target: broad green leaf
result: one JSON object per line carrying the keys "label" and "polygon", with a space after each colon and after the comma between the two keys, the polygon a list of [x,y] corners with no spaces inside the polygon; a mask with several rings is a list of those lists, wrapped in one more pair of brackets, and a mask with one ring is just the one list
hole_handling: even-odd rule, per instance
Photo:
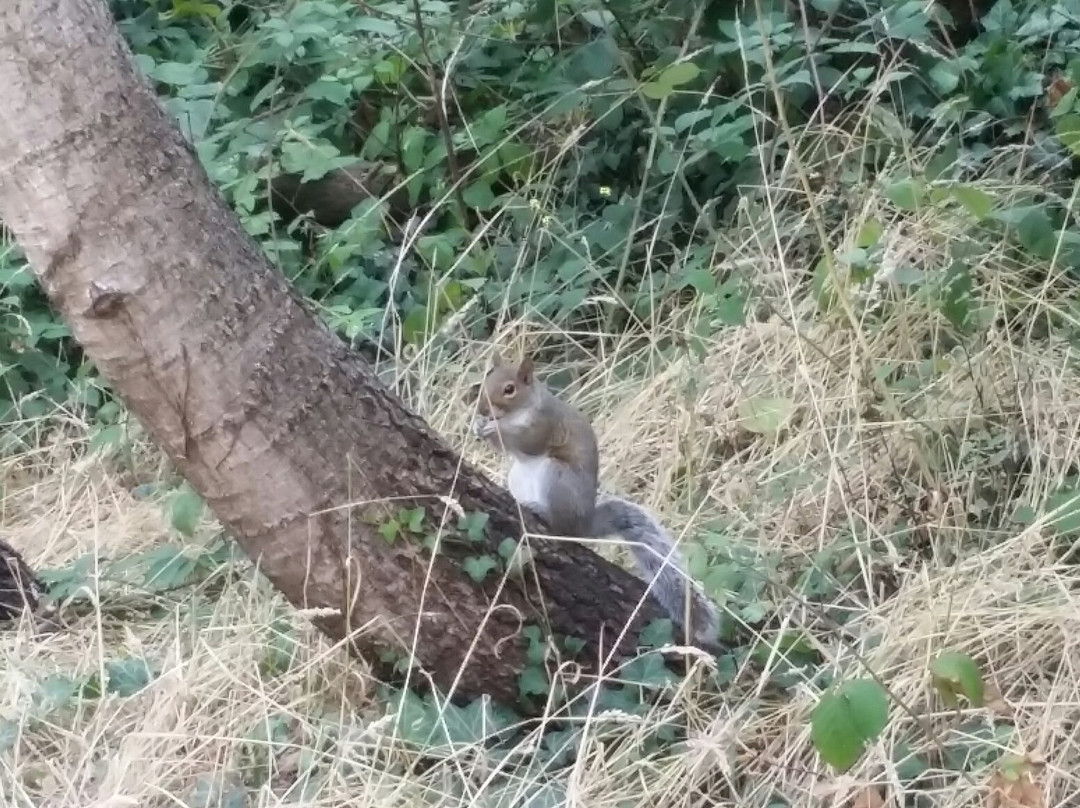
{"label": "broad green leaf", "polygon": [[496,196],[487,181],[480,180],[465,188],[463,192],[463,197],[465,204],[472,208],[485,211],[491,209],[496,203]]}
{"label": "broad green leaf", "polygon": [[173,528],[183,535],[190,538],[195,532],[201,521],[205,509],[205,505],[201,497],[193,490],[185,484],[172,499],[170,510],[170,522]]}
{"label": "broad green leaf", "polygon": [[683,288],[689,286],[699,293],[704,294],[708,294],[714,292],[717,287],[717,282],[715,274],[705,267],[697,266],[686,270],[683,276],[682,284]]}
{"label": "broad green leaf", "polygon": [[1036,521],[1037,517],[1035,510],[1031,506],[1024,505],[1017,507],[1010,518],[1013,522],[1024,525],[1031,525]]}
{"label": "broad green leaf", "polygon": [[412,126],[405,129],[401,136],[401,154],[402,164],[406,172],[410,175],[420,170],[423,164],[426,151],[425,147],[428,141],[428,132],[420,126]]}
{"label": "broad green leaf", "polygon": [[669,66],[657,77],[656,81],[669,87],[673,88],[691,82],[700,75],[701,70],[695,63],[688,61],[683,61]]}
{"label": "broad green leaf", "polygon": [[769,436],[775,436],[784,425],[794,410],[794,404],[790,399],[756,396],[740,401],[736,408],[744,426],[748,431]]}
{"label": "broad green leaf", "polygon": [[655,100],[661,100],[670,95],[674,91],[672,86],[655,81],[650,81],[641,85],[641,92],[648,98]]}
{"label": "broad green leaf", "polygon": [[949,321],[957,330],[962,331],[966,330],[969,321],[974,312],[974,283],[968,267],[962,263],[958,262],[949,268],[943,283],[942,296],[940,301],[942,312]]}
{"label": "broad green leaf", "polygon": [[1050,519],[1050,524],[1058,533],[1068,536],[1080,535],[1080,494],[1075,483],[1063,486],[1048,497],[1046,504],[1046,511]]}
{"label": "broad green leaf", "polygon": [[730,326],[745,325],[746,317],[747,296],[743,293],[740,282],[735,277],[724,282],[717,290],[715,296],[715,302],[712,307],[712,312],[722,324]]}
{"label": "broad green leaf", "polygon": [[888,723],[888,701],[885,691],[875,681],[868,679],[856,679],[844,683],[835,690],[825,694],[814,708],[811,719],[811,737],[815,747],[827,763],[839,771],[847,771],[858,759],[863,752],[867,743],[873,741]]}
{"label": "broad green leaf", "polygon": [[164,101],[164,105],[176,119],[186,137],[193,141],[198,141],[205,135],[209,126],[214,108],[214,102],[209,99],[187,99],[174,97]]}
{"label": "broad green leaf", "polygon": [[681,134],[691,128],[696,124],[713,116],[713,109],[702,109],[688,112],[682,114],[675,118],[674,126],[676,133]]}
{"label": "broad green leaf", "polygon": [[915,179],[907,178],[891,183],[885,190],[886,197],[899,209],[909,211],[915,211],[919,208],[924,189],[922,183]]}
{"label": "broad green leaf", "polygon": [[1058,137],[1061,141],[1063,145],[1076,155],[1080,155],[1080,115],[1076,114],[1070,114],[1062,116],[1055,121],[1055,130]]}
{"label": "broad green leaf", "polygon": [[957,652],[943,652],[932,661],[930,669],[935,687],[948,705],[954,707],[959,705],[958,696],[963,696],[972,707],[981,707],[984,703],[984,681],[977,665],[970,656]]}
{"label": "broad green leaf", "polygon": [[107,662],[105,668],[108,682],[107,691],[123,697],[128,697],[140,691],[146,687],[155,675],[145,660],[138,658],[126,658]]}
{"label": "broad green leaf", "polygon": [[152,549],[145,555],[148,561],[144,585],[150,592],[161,592],[173,590],[186,585],[191,582],[199,566],[199,558],[184,552],[184,548],[173,545],[166,545]]}
{"label": "broad green leaf", "polygon": [[394,36],[400,33],[401,29],[397,23],[389,19],[370,17],[362,17],[354,20],[352,24],[355,30],[390,36]]}
{"label": "broad green leaf", "polygon": [[836,285],[839,281],[837,273],[833,271],[832,264],[828,257],[823,256],[815,266],[811,283],[811,287],[819,310],[827,314],[836,305],[837,299]]}
{"label": "broad green leaf", "polygon": [[352,95],[353,90],[352,86],[330,78],[322,77],[311,84],[306,88],[305,93],[308,97],[317,100],[326,100],[338,105],[344,105]]}
{"label": "broad green leaf", "polygon": [[609,11],[600,9],[594,10],[584,10],[579,12],[580,16],[593,27],[605,30],[614,25],[616,20],[613,14]]}
{"label": "broad green leaf", "polygon": [[962,207],[977,220],[983,220],[992,212],[995,202],[994,197],[987,193],[975,187],[964,185],[957,185],[952,187],[951,194]]}
{"label": "broad green leaf", "polygon": [[850,704],[838,693],[826,693],[821,698],[813,710],[811,721],[811,740],[824,761],[841,772],[848,770],[858,759],[864,750],[865,742],[852,718]]}
{"label": "broad green leaf", "polygon": [[199,774],[185,797],[183,804],[191,808],[244,808],[247,804],[247,796],[240,774],[235,773],[231,776],[223,776],[216,774]]}
{"label": "broad green leaf", "polygon": [[533,149],[517,141],[509,141],[498,147],[498,156],[503,170],[513,178],[518,176],[522,179],[527,178],[530,172],[533,154]]}
{"label": "broad green leaf", "polygon": [[855,246],[863,249],[871,247],[877,244],[882,236],[883,230],[881,223],[876,219],[868,219],[862,224],[856,238]]}
{"label": "broad green leaf", "polygon": [[430,322],[429,307],[425,305],[417,305],[403,318],[401,329],[402,337],[407,343],[416,345],[424,341],[432,329],[433,324]]}
{"label": "broad green leaf", "polygon": [[265,647],[265,653],[259,667],[261,673],[265,676],[274,676],[289,670],[295,658],[299,644],[296,638],[294,627],[284,620],[277,620],[270,627],[270,635]]}
{"label": "broad green leaf", "polygon": [[208,71],[199,63],[160,62],[154,65],[150,73],[151,77],[157,81],[175,86],[184,86],[192,84],[205,84],[209,77]]}
{"label": "broad green leaf", "polygon": [[6,754],[16,746],[21,734],[20,724],[12,719],[4,718],[0,718],[0,755]]}
{"label": "broad green leaf", "polygon": [[960,83],[960,75],[963,71],[962,67],[953,60],[942,60],[931,67],[927,75],[930,81],[941,94],[946,95],[952,93]]}
{"label": "broad green leaf", "polygon": [[888,722],[888,702],[887,695],[882,686],[872,679],[855,679],[843,684],[839,691],[850,703],[855,722],[867,742],[872,741],[883,731]]}

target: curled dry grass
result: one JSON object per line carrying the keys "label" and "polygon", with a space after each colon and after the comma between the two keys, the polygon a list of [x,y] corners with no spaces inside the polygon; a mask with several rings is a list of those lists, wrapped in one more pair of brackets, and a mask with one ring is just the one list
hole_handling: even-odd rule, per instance
{"label": "curled dry grass", "polygon": [[[717,529],[762,559],[763,603],[782,628],[810,628],[820,653],[840,677],[876,672],[895,698],[889,729],[848,775],[834,775],[811,748],[807,718],[819,692],[804,682],[782,700],[766,687],[765,673],[748,670],[717,702],[689,686],[643,721],[613,714],[595,715],[575,765],[551,780],[550,803],[595,806],[842,805],[873,785],[893,795],[902,787],[895,756],[902,743],[928,756],[973,730],[933,696],[928,661],[943,648],[974,655],[1003,698],[964,717],[987,724],[1007,704],[1016,728],[1010,749],[1046,760],[1042,783],[1049,806],[1080,803],[1080,650],[1079,569],[1058,559],[1043,523],[1024,526],[1007,519],[1010,503],[1041,500],[1077,468],[1080,384],[1071,347],[1063,341],[991,328],[973,346],[940,349],[931,371],[925,346],[940,344],[942,315],[911,301],[878,320],[872,300],[852,300],[850,312],[820,319],[773,226],[749,221],[730,261],[754,268],[754,285],[774,311],[740,328],[716,329],[697,353],[662,358],[654,346],[667,336],[690,337],[696,311],[657,318],[643,338],[602,356],[589,356],[578,339],[510,322],[500,338],[508,352],[559,336],[577,352],[570,395],[595,417],[602,444],[604,482],[656,508],[688,541]],[[293,613],[260,579],[243,574],[210,600],[190,592],[156,602],[156,614],[92,608],[67,631],[38,637],[26,627],[0,636],[0,800],[12,806],[172,806],[190,803],[207,782],[222,787],[271,763],[271,776],[248,790],[249,804],[271,806],[302,800],[320,806],[519,805],[545,778],[526,764],[535,735],[523,742],[517,769],[477,748],[422,761],[399,741],[361,667],[304,627],[291,668],[269,677],[263,672],[272,625]],[[69,427],[31,451],[3,462],[3,533],[39,568],[62,567],[88,552],[112,559],[171,539],[160,503],[133,496],[133,484],[165,473],[151,449],[138,448],[133,476],[85,451],[87,428],[68,415]],[[412,403],[477,465],[497,475],[501,464],[466,437],[463,378],[482,369],[487,349],[478,345],[471,360],[453,367],[422,353],[403,371]],[[124,654],[153,659],[163,672],[147,689],[130,698],[72,699],[63,710],[42,713],[35,704],[49,675],[87,676]],[[930,213],[886,230],[893,261],[940,273],[949,240],[962,237],[962,223]],[[1052,283],[1033,290],[995,252],[976,268],[980,298],[993,307],[1023,295],[1029,313],[1066,307]],[[848,616],[842,632],[821,619],[821,608],[794,592],[785,571],[803,569],[837,546],[846,577],[827,601]],[[940,807],[985,804],[988,773],[946,778],[932,768],[922,792]],[[646,751],[640,743],[648,727],[682,711],[691,729],[688,741],[672,754]],[[791,408],[779,430],[755,433],[745,407],[757,397],[785,401]],[[841,242],[887,208],[871,194],[848,213]],[[926,377],[908,388],[872,381],[923,367]],[[921,525],[916,546],[900,542],[902,520]],[[1005,474],[1006,459],[1021,454],[1025,473]],[[319,777],[306,783],[298,774],[311,768]],[[1009,502],[992,502],[995,487]]]}

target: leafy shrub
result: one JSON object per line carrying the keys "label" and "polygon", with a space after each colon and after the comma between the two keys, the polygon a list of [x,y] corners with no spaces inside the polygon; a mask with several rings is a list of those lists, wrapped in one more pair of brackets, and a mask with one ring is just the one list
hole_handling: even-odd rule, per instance
{"label": "leafy shrub", "polygon": [[[973,249],[991,249],[1000,238],[1044,263],[1080,268],[1077,234],[1067,213],[1072,150],[1080,147],[1080,119],[1073,110],[1080,62],[1072,57],[1080,23],[1068,4],[999,0],[955,48],[949,44],[947,11],[927,4],[817,0],[805,10],[774,2],[700,8],[692,2],[573,4],[558,0],[463,5],[433,0],[358,4],[342,0],[224,3],[190,0],[114,0],[113,9],[138,63],[192,142],[212,179],[268,255],[346,339],[421,344],[443,329],[445,336],[484,336],[504,311],[593,331],[598,317],[625,328],[695,297],[703,302],[709,329],[743,323],[749,296],[771,297],[762,279],[738,273],[728,264],[746,211],[765,210],[818,270],[805,277],[821,293],[837,266],[829,232],[848,216],[849,190],[879,175],[899,215],[930,205],[961,206],[986,230]],[[8,416],[34,414],[49,400],[100,404],[96,387],[69,382],[86,371],[12,249],[6,250],[0,272],[0,348]],[[991,198],[965,182],[1010,155],[996,146],[1033,138],[1050,172],[1042,188]],[[807,201],[796,194],[763,194],[793,160],[811,166],[839,204],[816,212],[822,228],[804,227]],[[872,278],[878,241],[868,236],[853,271]],[[801,132],[836,131],[865,139],[862,150]],[[315,222],[287,207],[315,200]],[[946,288],[973,262],[970,244]],[[1055,81],[1048,101],[1043,89],[1047,75]],[[954,310],[953,326],[971,323]]]}

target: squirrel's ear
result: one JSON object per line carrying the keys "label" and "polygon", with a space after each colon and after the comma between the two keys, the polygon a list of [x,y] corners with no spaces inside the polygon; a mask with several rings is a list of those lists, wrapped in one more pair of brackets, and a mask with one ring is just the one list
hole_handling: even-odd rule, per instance
{"label": "squirrel's ear", "polygon": [[505,364],[504,360],[500,351],[496,349],[493,353],[492,357],[491,366],[492,368],[496,368],[501,366]]}
{"label": "squirrel's ear", "polygon": [[478,382],[470,386],[466,391],[462,397],[462,401],[468,405],[474,405],[480,397],[482,384]]}
{"label": "squirrel's ear", "polygon": [[517,373],[517,377],[520,383],[527,385],[531,384],[533,380],[534,368],[534,364],[531,356],[525,355],[522,359],[518,367]]}

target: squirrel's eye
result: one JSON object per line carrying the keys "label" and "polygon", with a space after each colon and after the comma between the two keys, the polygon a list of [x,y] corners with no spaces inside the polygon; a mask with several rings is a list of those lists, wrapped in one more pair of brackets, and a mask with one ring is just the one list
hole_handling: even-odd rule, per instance
{"label": "squirrel's eye", "polygon": [[507,383],[503,389],[503,394],[506,396],[513,396],[516,391],[516,386],[512,383]]}

